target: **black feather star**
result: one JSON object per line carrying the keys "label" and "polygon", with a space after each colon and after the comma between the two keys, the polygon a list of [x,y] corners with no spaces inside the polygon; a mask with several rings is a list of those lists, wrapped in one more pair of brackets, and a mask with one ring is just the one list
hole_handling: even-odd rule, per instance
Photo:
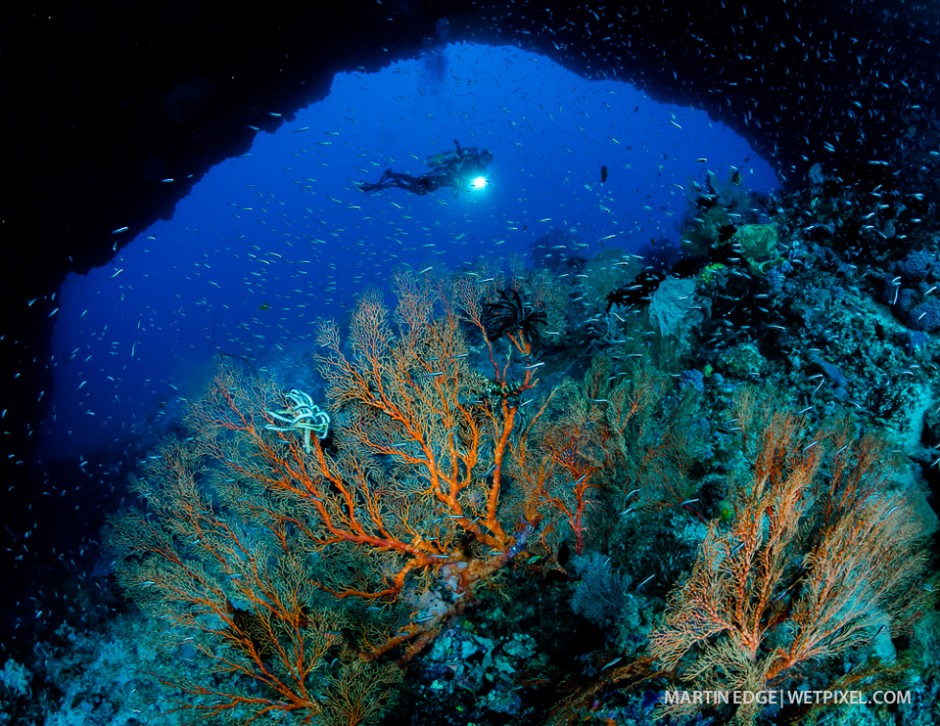
{"label": "black feather star", "polygon": [[499,299],[485,304],[481,320],[484,326],[487,336],[491,340],[495,340],[505,335],[515,339],[518,335],[528,344],[531,352],[536,352],[542,344],[539,326],[547,324],[547,314],[530,302],[524,293],[517,289],[499,290]]}

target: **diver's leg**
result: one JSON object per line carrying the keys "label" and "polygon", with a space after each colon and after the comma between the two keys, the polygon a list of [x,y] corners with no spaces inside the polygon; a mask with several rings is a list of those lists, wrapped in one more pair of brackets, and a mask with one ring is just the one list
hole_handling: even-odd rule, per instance
{"label": "diver's leg", "polygon": [[411,193],[417,194],[421,195],[427,193],[427,184],[425,176],[416,177],[406,173],[389,172],[388,185],[395,186]]}
{"label": "diver's leg", "polygon": [[385,170],[379,180],[375,183],[360,181],[356,182],[358,188],[365,193],[369,193],[387,188],[389,185],[387,182],[389,178],[393,173],[390,169],[385,169]]}
{"label": "diver's leg", "polygon": [[430,176],[422,176],[416,177],[408,174],[395,172],[387,168],[379,181],[375,184],[363,182],[358,182],[358,188],[367,193],[393,187],[399,188],[411,193],[422,195],[426,194],[435,188]]}

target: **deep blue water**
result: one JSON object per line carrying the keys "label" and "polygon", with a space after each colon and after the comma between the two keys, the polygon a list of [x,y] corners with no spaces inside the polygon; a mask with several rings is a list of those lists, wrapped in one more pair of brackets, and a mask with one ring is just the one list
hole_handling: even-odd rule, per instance
{"label": "deep blue water", "polygon": [[[317,319],[342,316],[364,287],[387,288],[396,268],[459,267],[478,258],[527,254],[534,241],[554,228],[574,233],[587,255],[605,245],[637,250],[655,237],[678,242],[690,179],[702,180],[708,168],[724,176],[732,164],[740,168],[747,188],[766,193],[778,184],[770,167],[738,136],[697,110],[655,102],[640,91],[621,83],[583,80],[546,59],[516,49],[457,44],[371,75],[355,73],[336,76],[329,98],[302,111],[275,134],[259,134],[250,153],[216,166],[177,207],[174,218],[143,231],[109,265],[84,276],[71,276],[61,290],[54,342],[55,387],[42,439],[45,457],[82,457],[132,437],[157,432],[181,399],[198,392],[213,370],[217,348],[278,369],[281,379],[306,376]],[[427,155],[452,149],[454,138],[466,146],[487,147],[494,155],[485,190],[455,194],[446,189],[422,198],[394,189],[367,196],[355,187],[356,180],[377,180],[385,167],[420,175]],[[607,182],[600,183],[601,165],[608,168]]]}

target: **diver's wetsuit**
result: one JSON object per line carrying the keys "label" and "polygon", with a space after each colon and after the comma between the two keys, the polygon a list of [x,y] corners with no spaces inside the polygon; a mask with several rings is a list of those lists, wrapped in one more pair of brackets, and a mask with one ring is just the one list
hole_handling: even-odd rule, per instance
{"label": "diver's wetsuit", "polygon": [[356,183],[361,191],[368,193],[392,187],[397,187],[418,195],[423,195],[449,185],[453,181],[447,174],[431,172],[420,176],[415,176],[386,169],[377,183],[361,182]]}
{"label": "diver's wetsuit", "polygon": [[432,156],[427,159],[432,168],[427,174],[415,176],[386,169],[379,180],[375,183],[361,181],[357,183],[358,188],[367,193],[389,188],[396,187],[415,194],[423,195],[447,186],[458,189],[463,181],[465,185],[473,176],[483,175],[493,155],[487,150],[480,150],[475,147],[462,148],[455,139],[456,151]]}

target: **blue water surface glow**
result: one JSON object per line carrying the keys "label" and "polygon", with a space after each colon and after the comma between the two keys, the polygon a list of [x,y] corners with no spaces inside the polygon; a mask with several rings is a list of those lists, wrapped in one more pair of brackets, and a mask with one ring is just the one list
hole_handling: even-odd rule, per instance
{"label": "blue water surface glow", "polygon": [[[655,237],[677,241],[691,179],[703,180],[707,168],[726,176],[731,165],[740,167],[747,188],[766,192],[778,186],[773,171],[743,139],[697,110],[658,103],[628,84],[582,79],[545,58],[510,47],[461,44],[438,49],[418,59],[394,63],[377,74],[337,74],[329,98],[302,111],[275,134],[259,134],[249,154],[218,164],[177,206],[174,218],[144,231],[108,265],[85,276],[71,275],[63,286],[54,343],[55,388],[43,437],[45,455],[75,457],[158,430],[183,398],[197,394],[213,370],[217,348],[260,364],[294,365],[298,379],[307,376],[318,318],[344,316],[358,293],[369,287],[386,289],[396,268],[458,268],[482,256],[493,258],[526,253],[534,241],[554,228],[568,229],[585,244],[582,255],[610,245],[634,251]],[[356,180],[377,180],[384,168],[420,175],[427,155],[452,149],[455,138],[463,145],[488,148],[494,155],[483,188],[459,193],[443,190],[421,198],[395,188],[367,196],[355,187]],[[607,183],[601,183],[601,165],[608,169]]]}

